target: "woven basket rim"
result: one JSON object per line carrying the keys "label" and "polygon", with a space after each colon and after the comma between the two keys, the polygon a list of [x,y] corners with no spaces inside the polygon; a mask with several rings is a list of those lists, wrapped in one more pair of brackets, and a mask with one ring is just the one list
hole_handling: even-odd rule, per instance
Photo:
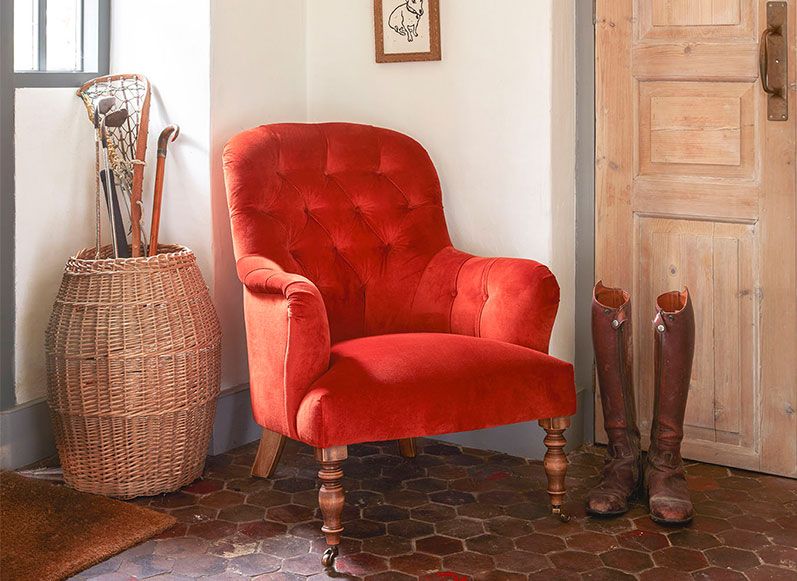
{"label": "woven basket rim", "polygon": [[[94,258],[96,251],[96,247],[83,248],[68,259],[71,261],[87,265],[92,264],[138,264],[150,263],[154,261],[189,255],[194,255],[193,251],[187,246],[175,244],[158,245],[159,251],[155,256],[148,256],[117,258],[113,257],[105,258]],[[106,250],[109,246],[103,246]]]}
{"label": "woven basket rim", "polygon": [[176,268],[189,262],[196,263],[196,257],[193,251],[185,245],[159,245],[159,252],[154,256],[146,256],[121,258],[107,257],[112,251],[109,245],[103,246],[101,250],[102,258],[95,258],[96,252],[96,247],[84,248],[68,259],[65,266],[65,273],[76,275],[122,273],[130,273],[153,270]]}

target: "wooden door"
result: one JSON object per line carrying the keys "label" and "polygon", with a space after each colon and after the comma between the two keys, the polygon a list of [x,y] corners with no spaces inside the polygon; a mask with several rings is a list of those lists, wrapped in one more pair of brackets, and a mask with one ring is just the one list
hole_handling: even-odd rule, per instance
{"label": "wooden door", "polygon": [[[689,285],[695,305],[697,339],[682,454],[687,458],[797,477],[797,262],[795,226],[797,87],[796,0],[783,2],[788,18],[788,120],[768,119],[768,101],[759,78],[759,40],[767,25],[766,0],[596,0],[596,276],[607,284],[633,290],[635,375],[640,427],[648,445],[653,403],[653,320],[655,297],[661,292]],[[596,414],[596,439],[605,442],[599,401]]]}

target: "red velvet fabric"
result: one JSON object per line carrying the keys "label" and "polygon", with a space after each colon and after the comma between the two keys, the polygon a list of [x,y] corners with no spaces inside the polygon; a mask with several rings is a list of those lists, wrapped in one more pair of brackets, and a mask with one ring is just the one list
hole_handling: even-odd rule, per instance
{"label": "red velvet fabric", "polygon": [[299,438],[318,448],[352,443],[466,431],[543,418],[572,414],[575,410],[572,366],[543,353],[501,341],[452,334],[412,333],[366,337],[338,343],[332,348],[330,370],[315,382],[299,407],[297,421]]}
{"label": "red velvet fabric", "polygon": [[[318,445],[328,445],[332,437],[345,437],[331,426],[348,422],[346,417],[331,417],[328,411],[321,421],[306,410],[325,407],[305,399],[316,393],[323,378],[332,375],[338,385],[343,374],[329,363],[330,347],[348,340],[411,332],[421,346],[429,340],[416,333],[443,333],[490,339],[522,347],[533,356],[546,352],[559,301],[559,287],[547,267],[530,260],[474,257],[453,249],[447,232],[438,177],[427,152],[410,137],[385,129],[341,123],[337,124],[287,124],[263,126],[239,134],[225,147],[224,164],[238,274],[245,286],[245,309],[253,410],[257,421],[267,428]],[[527,410],[523,417],[473,410],[468,417],[451,418],[444,429],[448,430],[572,414],[575,400],[572,378],[565,388],[559,375],[546,376],[541,367],[526,377],[531,407],[514,400],[507,408]],[[433,382],[425,387],[431,402],[443,375],[459,363],[439,359],[439,370],[418,376]],[[345,432],[351,443],[378,436],[387,440],[404,435],[361,425],[358,432]],[[505,409],[493,401],[504,390],[482,390],[483,409]],[[421,420],[405,427],[415,435],[441,433],[431,424],[425,429]],[[561,386],[561,398],[531,395],[548,393],[545,382]],[[371,343],[354,341],[350,344],[369,351]],[[496,361],[489,358],[491,373],[498,374]],[[452,408],[452,416],[466,413],[463,408]],[[452,350],[451,357],[465,357],[461,351]],[[343,401],[327,396],[323,401]]]}

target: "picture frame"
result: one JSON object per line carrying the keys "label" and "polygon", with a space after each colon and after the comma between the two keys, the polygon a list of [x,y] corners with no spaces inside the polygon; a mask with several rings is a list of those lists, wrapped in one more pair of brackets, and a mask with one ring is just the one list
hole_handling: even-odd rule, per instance
{"label": "picture frame", "polygon": [[438,61],[442,60],[440,34],[440,0],[374,0],[374,14],[376,59],[377,63],[411,62],[418,61]]}

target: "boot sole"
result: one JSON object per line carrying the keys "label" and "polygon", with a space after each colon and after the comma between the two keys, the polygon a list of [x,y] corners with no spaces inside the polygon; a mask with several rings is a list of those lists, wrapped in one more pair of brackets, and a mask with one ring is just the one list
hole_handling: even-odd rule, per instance
{"label": "boot sole", "polygon": [[688,519],[680,520],[670,520],[662,519],[649,515],[651,520],[655,523],[660,525],[667,526],[682,526],[691,523],[694,517],[689,517]]}
{"label": "boot sole", "polygon": [[620,510],[622,511],[606,512],[599,512],[587,509],[586,508],[586,513],[591,516],[595,517],[608,518],[620,516],[627,513],[631,509]]}

